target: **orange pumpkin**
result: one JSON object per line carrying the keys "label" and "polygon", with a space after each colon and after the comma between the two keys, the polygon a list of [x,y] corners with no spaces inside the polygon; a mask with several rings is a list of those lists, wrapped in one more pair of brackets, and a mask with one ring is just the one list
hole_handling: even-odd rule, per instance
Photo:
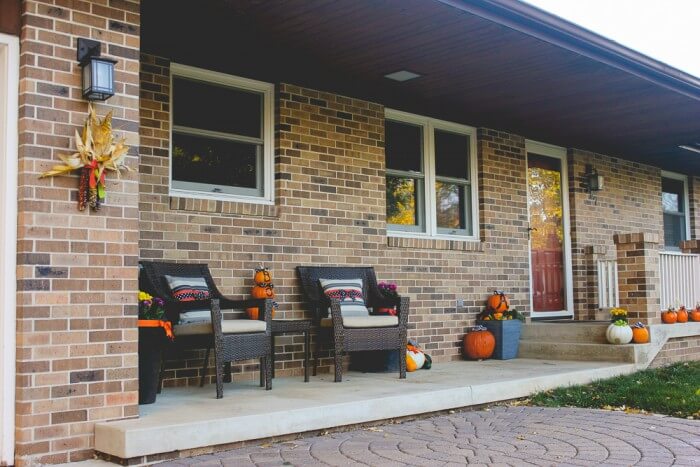
{"label": "orange pumpkin", "polygon": [[632,327],[633,337],[633,342],[641,344],[644,343],[648,343],[650,337],[648,328],[644,327]]}
{"label": "orange pumpkin", "polygon": [[[258,320],[259,318],[259,308],[257,307],[250,307],[252,308],[247,308],[246,311],[248,318],[252,320]],[[273,307],[271,315],[273,319],[275,314],[275,310]]]}
{"label": "orange pumpkin", "polygon": [[268,284],[263,286],[259,285],[256,285],[252,288],[251,293],[252,297],[258,299],[267,299],[267,298],[271,299],[275,297],[275,295],[272,284]]}
{"label": "orange pumpkin", "polygon": [[689,315],[690,320],[695,321],[700,321],[700,308],[695,308],[697,309],[692,310]]}
{"label": "orange pumpkin", "polygon": [[463,343],[464,353],[468,358],[475,359],[487,359],[493,354],[495,347],[495,339],[491,331],[485,330],[472,330],[465,335]]}
{"label": "orange pumpkin", "polygon": [[509,309],[509,300],[505,293],[501,291],[494,291],[492,295],[487,299],[487,308],[495,313],[501,313]]}
{"label": "orange pumpkin", "polygon": [[677,312],[677,322],[680,323],[686,323],[688,320],[688,313],[685,307],[681,307]]}
{"label": "orange pumpkin", "polygon": [[267,284],[272,281],[272,277],[270,272],[267,268],[261,267],[261,268],[255,268],[254,281],[257,284]]}
{"label": "orange pumpkin", "polygon": [[677,315],[676,311],[672,310],[666,310],[661,313],[661,318],[663,323],[668,324],[673,324],[677,322]]}

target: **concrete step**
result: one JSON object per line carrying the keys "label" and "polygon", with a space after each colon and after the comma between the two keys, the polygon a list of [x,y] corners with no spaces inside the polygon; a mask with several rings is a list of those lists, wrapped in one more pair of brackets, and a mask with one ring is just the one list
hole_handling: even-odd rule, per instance
{"label": "concrete step", "polygon": [[562,323],[534,322],[524,324],[522,330],[521,341],[555,342],[556,343],[596,343],[603,344],[607,343],[605,335],[609,322],[568,322]]}
{"label": "concrete step", "polygon": [[544,340],[540,341],[532,339],[527,339],[520,342],[518,358],[549,359],[583,361],[599,361],[614,362],[637,363],[648,344],[613,345],[605,343],[555,342]]}

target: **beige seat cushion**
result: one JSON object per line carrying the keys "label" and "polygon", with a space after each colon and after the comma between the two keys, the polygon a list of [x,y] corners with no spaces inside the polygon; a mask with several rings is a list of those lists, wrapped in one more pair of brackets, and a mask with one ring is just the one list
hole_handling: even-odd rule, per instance
{"label": "beige seat cushion", "polygon": [[[398,316],[351,316],[349,317],[343,317],[343,326],[349,328],[365,328],[398,326]],[[323,318],[320,323],[322,327],[332,327],[332,318],[328,317],[329,318]]]}
{"label": "beige seat cushion", "polygon": [[[266,331],[266,324],[264,321],[243,319],[222,320],[222,333],[227,334],[262,332]],[[197,323],[183,324],[174,326],[173,331],[176,336],[212,334],[212,327],[210,322],[199,322]]]}

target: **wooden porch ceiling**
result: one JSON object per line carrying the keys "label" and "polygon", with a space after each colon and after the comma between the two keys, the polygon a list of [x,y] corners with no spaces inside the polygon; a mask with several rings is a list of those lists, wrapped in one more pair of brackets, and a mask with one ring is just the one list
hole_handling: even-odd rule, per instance
{"label": "wooden porch ceiling", "polygon": [[[195,3],[149,0],[142,3],[142,50],[178,61],[274,82],[287,82],[372,100],[390,107],[468,124],[510,131],[536,140],[609,154],[686,173],[700,174],[700,154],[677,148],[681,145],[700,143],[700,80],[633,52],[514,0],[288,0],[284,1],[222,0]],[[383,75],[405,69],[420,74],[421,78],[401,83],[388,80]]]}

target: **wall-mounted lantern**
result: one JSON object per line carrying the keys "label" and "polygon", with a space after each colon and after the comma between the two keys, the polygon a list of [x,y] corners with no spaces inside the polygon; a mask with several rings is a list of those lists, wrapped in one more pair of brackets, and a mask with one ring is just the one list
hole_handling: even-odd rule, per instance
{"label": "wall-mounted lantern", "polygon": [[101,57],[101,46],[100,42],[88,39],[78,38],[77,58],[82,69],[82,93],[84,98],[90,101],[103,101],[114,95],[114,64],[118,62],[112,59]]}
{"label": "wall-mounted lantern", "polygon": [[585,173],[583,176],[583,181],[581,185],[589,194],[589,195],[602,190],[604,186],[604,181],[603,176],[598,174],[595,168],[590,164],[586,165]]}

